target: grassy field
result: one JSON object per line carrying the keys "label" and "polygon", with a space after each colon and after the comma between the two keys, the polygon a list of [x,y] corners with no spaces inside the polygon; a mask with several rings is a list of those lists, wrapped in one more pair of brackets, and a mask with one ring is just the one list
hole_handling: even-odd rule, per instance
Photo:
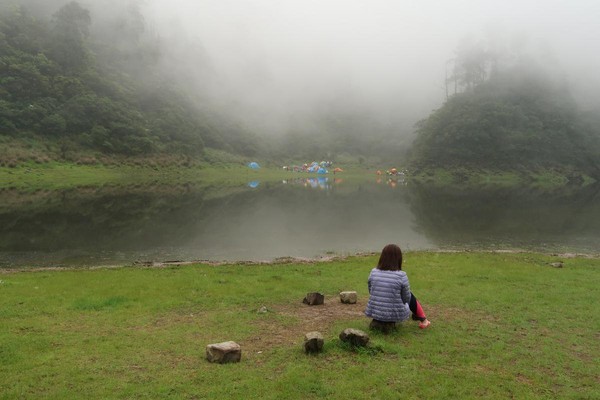
{"label": "grassy field", "polygon": [[[263,168],[254,171],[244,165],[236,164],[181,166],[152,167],[147,165],[134,166],[130,165],[80,165],[65,163],[50,162],[43,164],[32,163],[20,165],[14,168],[0,167],[0,189],[16,189],[28,191],[64,189],[78,187],[89,187],[107,185],[121,185],[178,184],[193,183],[218,184],[222,186],[246,184],[251,181],[267,182],[298,178],[317,177],[322,175],[285,171],[277,167]],[[374,170],[355,168],[346,169],[344,173],[336,175],[330,173],[326,176],[331,179],[335,178],[355,180],[375,177]]]}
{"label": "grassy field", "polygon": [[[240,163],[222,162],[211,164],[153,166],[142,162],[138,165],[129,164],[107,165],[102,164],[82,165],[60,162],[36,163],[31,162],[12,167],[0,166],[0,189],[17,189],[22,191],[53,190],[80,187],[96,187],[106,185],[120,185],[124,186],[156,184],[218,184],[224,186],[233,186],[256,181],[265,182],[301,178],[326,176],[330,179],[353,181],[362,181],[370,179],[388,180],[387,176],[376,177],[375,171],[382,168],[353,165],[343,166],[345,172],[335,175],[331,172],[327,175],[285,171],[274,165],[255,171]],[[450,170],[437,169],[430,171],[417,171],[414,175],[410,174],[406,179],[430,185],[479,187],[489,185],[500,187],[526,186],[535,188],[550,189],[568,186],[569,182],[567,175],[573,172],[541,171],[525,174],[512,171],[499,172],[494,171]],[[585,186],[596,182],[591,177],[582,175],[573,187]]]}
{"label": "grassy field", "polygon": [[[425,331],[409,320],[390,336],[371,332],[371,346],[357,351],[342,345],[336,336],[346,327],[367,330],[369,320],[362,315],[368,296],[365,282],[376,257],[356,257],[333,262],[260,265],[197,265],[173,267],[10,272],[0,276],[0,399],[40,398],[51,399],[169,398],[178,399],[265,399],[532,398],[600,398],[600,310],[600,260],[591,258],[563,258],[539,254],[414,252],[405,254],[405,270],[433,325]],[[205,345],[232,339],[242,346],[242,362],[235,364],[209,364],[205,358]],[[302,352],[303,335],[312,330],[320,330],[326,338],[325,351],[313,357]],[[326,295],[326,305],[309,307],[301,303],[306,292],[319,291]],[[357,305],[341,305],[337,294],[343,290],[357,290],[360,299]],[[564,268],[553,268],[549,263],[564,260]],[[265,305],[268,313],[256,312]]]}

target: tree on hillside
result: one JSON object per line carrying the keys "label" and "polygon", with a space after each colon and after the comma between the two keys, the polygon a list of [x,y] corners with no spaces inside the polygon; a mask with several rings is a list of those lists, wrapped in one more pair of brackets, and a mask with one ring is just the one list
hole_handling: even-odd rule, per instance
{"label": "tree on hillside", "polygon": [[574,168],[594,175],[598,174],[598,163],[600,155],[591,151],[592,143],[599,143],[600,137],[588,134],[581,128],[577,108],[563,82],[557,82],[539,67],[517,65],[502,71],[498,71],[481,83],[482,74],[477,76],[471,89],[450,97],[442,107],[417,124],[415,141],[412,150],[412,161],[414,165],[425,167],[462,167],[500,169],[528,169],[562,167]]}
{"label": "tree on hillside", "polygon": [[52,35],[50,45],[50,54],[53,59],[67,71],[71,72],[78,71],[84,68],[87,64],[89,54],[85,43],[89,35],[89,30],[91,23],[91,18],[88,10],[83,8],[79,3],[72,1],[61,8],[54,14],[53,19]]}
{"label": "tree on hillside", "polygon": [[487,80],[497,68],[497,59],[495,53],[482,42],[476,42],[467,38],[462,41],[455,52],[455,56],[446,63],[446,71],[451,66],[451,74],[446,73],[445,86],[446,84],[446,98],[448,99],[450,95],[449,85],[452,85],[454,94],[465,91],[470,91]]}

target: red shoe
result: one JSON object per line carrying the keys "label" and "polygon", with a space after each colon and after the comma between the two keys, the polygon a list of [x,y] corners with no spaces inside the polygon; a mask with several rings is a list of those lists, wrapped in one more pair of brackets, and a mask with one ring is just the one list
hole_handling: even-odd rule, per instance
{"label": "red shoe", "polygon": [[432,323],[428,320],[424,320],[426,321],[422,321],[419,323],[419,327],[420,329],[424,329],[428,328],[431,324]]}

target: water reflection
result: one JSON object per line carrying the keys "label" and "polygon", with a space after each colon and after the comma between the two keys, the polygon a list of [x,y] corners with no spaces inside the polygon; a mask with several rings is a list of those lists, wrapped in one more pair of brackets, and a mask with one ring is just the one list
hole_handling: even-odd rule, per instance
{"label": "water reflection", "polygon": [[435,187],[424,185],[410,185],[408,202],[414,215],[417,229],[439,246],[508,247],[554,250],[572,250],[596,253],[600,251],[600,187],[596,185],[582,188],[564,188],[557,190],[542,190],[529,187],[506,188],[490,187],[469,188],[461,187]]}
{"label": "water reflection", "polygon": [[407,183],[404,177],[391,177],[387,179],[387,185],[393,188],[394,188],[399,185],[406,185]]}
{"label": "water reflection", "polygon": [[181,260],[204,259],[229,260],[249,259],[260,260],[283,256],[315,256],[329,252],[352,253],[359,251],[378,251],[387,242],[396,242],[409,249],[440,247],[517,247],[576,250],[598,252],[600,240],[600,203],[598,187],[553,191],[542,191],[529,188],[439,188],[421,185],[406,185],[404,181],[385,179],[381,182],[350,183],[338,178],[292,178],[283,182],[233,188],[184,186],[83,189],[29,193],[0,190],[0,265],[102,264],[140,260]]}
{"label": "water reflection", "polygon": [[[310,188],[330,189],[331,187],[330,183],[329,178],[325,177],[299,177],[295,178],[283,180],[283,184],[299,185]],[[339,184],[343,181],[337,178],[333,180],[335,184]]]}

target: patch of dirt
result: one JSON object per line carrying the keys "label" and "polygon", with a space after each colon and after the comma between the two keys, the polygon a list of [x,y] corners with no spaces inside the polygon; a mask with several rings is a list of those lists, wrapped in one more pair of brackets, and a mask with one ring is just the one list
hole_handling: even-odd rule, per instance
{"label": "patch of dirt", "polygon": [[277,305],[269,307],[265,318],[259,319],[259,333],[244,340],[241,344],[243,348],[252,354],[268,349],[274,346],[300,346],[304,339],[305,334],[312,331],[319,331],[326,337],[330,335],[334,324],[343,321],[350,321],[364,318],[364,326],[356,326],[356,323],[348,327],[355,327],[359,329],[366,329],[368,319],[364,315],[364,310],[366,306],[366,299],[355,304],[342,304],[338,295],[332,296],[326,296],[324,304],[311,306],[305,304],[300,300],[295,304]]}
{"label": "patch of dirt", "polygon": [[[348,320],[348,327],[360,329],[368,332],[368,326],[370,319],[363,314],[369,297],[359,298],[357,304],[345,304],[341,303],[338,295],[325,296],[325,305],[309,306],[299,301],[293,304],[275,305],[268,307],[268,313],[258,320],[259,329],[258,333],[239,342],[246,354],[253,355],[273,347],[286,346],[296,347],[300,349],[306,333],[313,331],[320,331],[326,337],[337,336],[340,332],[333,332],[334,325]],[[431,305],[424,305],[425,311],[433,326],[438,322],[464,319],[465,311],[460,308]],[[491,322],[496,322],[498,318],[492,315],[479,315],[479,319]],[[414,321],[403,322],[409,324]]]}

